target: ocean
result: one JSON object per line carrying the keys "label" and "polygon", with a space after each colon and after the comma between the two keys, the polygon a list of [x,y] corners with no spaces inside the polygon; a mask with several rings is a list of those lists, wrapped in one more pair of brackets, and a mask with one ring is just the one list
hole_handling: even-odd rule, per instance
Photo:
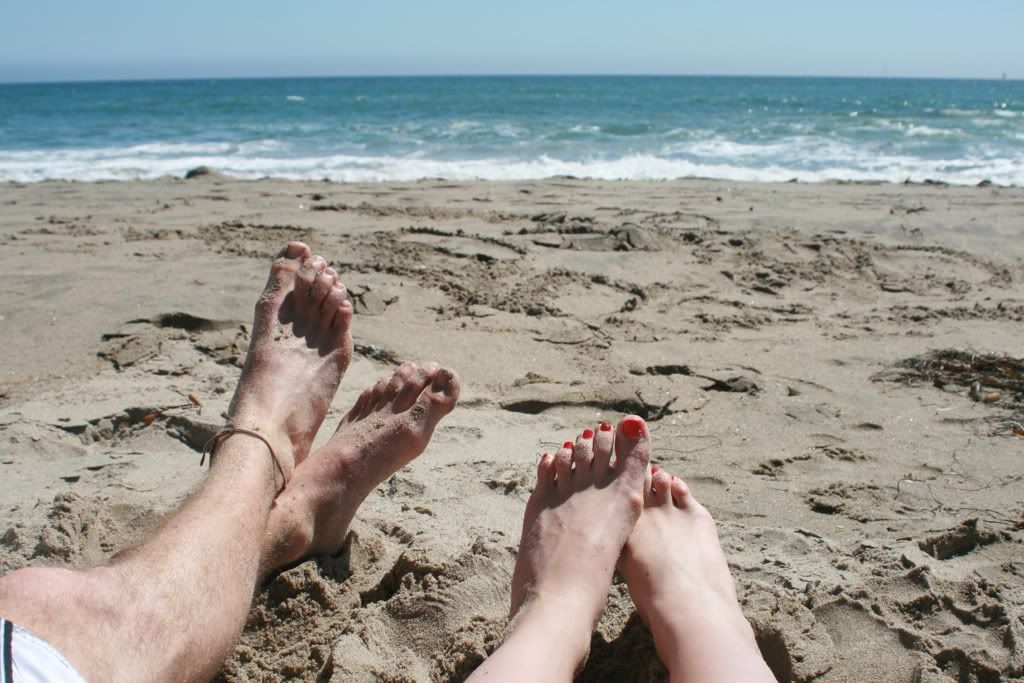
{"label": "ocean", "polygon": [[424,178],[513,180],[565,175],[606,179],[667,179],[691,177],[770,181],[942,181],[958,184],[1024,185],[1024,81],[728,77],[435,77],[250,79],[24,84],[0,85],[0,181],[144,179],[177,175],[201,164],[240,178],[273,177],[346,181],[406,181]]}

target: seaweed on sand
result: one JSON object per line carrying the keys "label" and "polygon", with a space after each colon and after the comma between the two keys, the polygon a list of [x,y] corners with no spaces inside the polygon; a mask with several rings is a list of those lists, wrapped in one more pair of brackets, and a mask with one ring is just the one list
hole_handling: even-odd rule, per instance
{"label": "seaweed on sand", "polygon": [[1001,415],[982,418],[994,424],[996,433],[1024,437],[1024,359],[1005,355],[989,354],[951,349],[941,349],[898,361],[893,368],[876,374],[872,379],[876,381],[887,381],[913,385],[929,383],[943,390],[955,389],[966,390],[966,395],[977,402],[1001,408]]}

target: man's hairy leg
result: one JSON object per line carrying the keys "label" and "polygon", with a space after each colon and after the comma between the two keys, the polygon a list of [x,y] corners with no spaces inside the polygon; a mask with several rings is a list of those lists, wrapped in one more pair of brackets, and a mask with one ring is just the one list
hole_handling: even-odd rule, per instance
{"label": "man's hairy leg", "polygon": [[290,243],[274,262],[268,283],[257,304],[252,340],[243,372],[229,412],[233,427],[257,431],[268,441],[238,432],[222,440],[204,485],[141,546],[115,558],[109,565],[82,571],[53,568],[27,568],[0,578],[0,615],[52,644],[90,681],[207,680],[216,673],[245,622],[260,569],[260,548],[275,495],[307,453],[351,356],[351,308],[333,270],[301,243]]}

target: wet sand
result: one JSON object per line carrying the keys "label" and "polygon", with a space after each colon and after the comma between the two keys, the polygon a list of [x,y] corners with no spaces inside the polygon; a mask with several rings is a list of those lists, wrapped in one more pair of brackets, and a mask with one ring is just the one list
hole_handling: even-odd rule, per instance
{"label": "wet sand", "polygon": [[[133,543],[202,480],[198,448],[220,423],[246,350],[251,309],[272,254],[288,239],[302,239],[330,260],[354,294],[356,354],[320,437],[324,440],[359,392],[403,359],[438,361],[456,368],[464,380],[460,407],[445,420],[425,454],[369,496],[340,557],[312,560],[277,576],[260,592],[241,642],[222,673],[225,680],[460,681],[494,647],[503,629],[521,519],[538,456],[588,426],[635,411],[651,420],[656,463],[684,477],[717,519],[744,606],[767,660],[781,681],[992,681],[1024,676],[1023,439],[1012,434],[1012,397],[977,403],[961,387],[886,381],[898,361],[942,348],[1024,356],[1024,188],[882,185],[741,184],[700,180],[642,183],[562,179],[517,183],[332,184],[232,180],[212,175],[185,182],[0,184],[0,343],[6,354],[0,369],[0,571],[35,564],[92,564]],[[666,678],[622,584],[616,582],[592,645],[584,681],[660,681]]]}

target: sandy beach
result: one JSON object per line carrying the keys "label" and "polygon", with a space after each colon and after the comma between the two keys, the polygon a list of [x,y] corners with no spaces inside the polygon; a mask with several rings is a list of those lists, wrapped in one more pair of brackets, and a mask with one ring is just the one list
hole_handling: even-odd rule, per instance
{"label": "sandy beach", "polygon": [[[220,676],[227,681],[461,681],[498,644],[505,622],[522,515],[540,454],[598,422],[635,411],[652,425],[655,463],[685,478],[716,519],[744,607],[765,658],[780,681],[997,681],[1024,678],[1024,427],[1014,434],[1024,397],[992,388],[911,379],[901,362],[945,350],[1024,357],[1024,188],[872,184],[745,184],[720,181],[608,182],[563,178],[523,182],[368,184],[235,180],[210,173],[188,181],[0,184],[0,442],[0,572],[31,565],[92,565],[133,544],[199,484],[201,444],[220,426],[247,348],[252,309],[272,255],[289,239],[303,240],[331,261],[354,296],[356,354],[318,440],[322,443],[360,392],[405,359],[448,364],[462,375],[462,398],[422,456],[378,488],[362,506],[342,555],[308,561],[275,577],[258,593],[246,630]],[[582,681],[663,681],[667,676],[618,579],[594,638]]]}

